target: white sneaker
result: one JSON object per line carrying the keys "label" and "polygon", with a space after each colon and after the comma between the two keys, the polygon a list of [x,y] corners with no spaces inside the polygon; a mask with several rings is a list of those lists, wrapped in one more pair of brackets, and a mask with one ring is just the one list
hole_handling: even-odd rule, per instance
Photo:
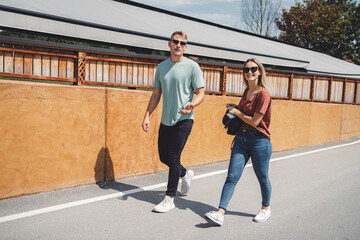
{"label": "white sneaker", "polygon": [[263,210],[262,208],[259,212],[253,219],[254,222],[258,222],[261,223],[267,221],[267,219],[271,216],[271,212],[270,207],[268,210]]}
{"label": "white sneaker", "polygon": [[213,222],[220,226],[222,225],[224,220],[224,216],[217,211],[212,211],[205,213],[205,217],[206,217]]}
{"label": "white sneaker", "polygon": [[190,190],[190,184],[192,179],[194,175],[194,171],[193,170],[189,170],[188,172],[187,170],[185,176],[181,178],[182,180],[181,190],[180,195],[185,196],[187,195]]}
{"label": "white sneaker", "polygon": [[175,199],[169,196],[165,196],[164,200],[154,207],[153,211],[160,213],[164,213],[167,212],[172,209],[175,208],[174,200]]}

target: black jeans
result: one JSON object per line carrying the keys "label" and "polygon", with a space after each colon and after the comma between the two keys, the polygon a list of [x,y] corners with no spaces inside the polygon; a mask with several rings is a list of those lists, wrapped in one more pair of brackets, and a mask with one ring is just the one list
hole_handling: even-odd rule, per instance
{"label": "black jeans", "polygon": [[158,142],[158,146],[160,161],[165,164],[169,167],[168,183],[167,188],[166,195],[170,196],[174,196],[176,195],[179,179],[181,177],[185,176],[186,170],[181,164],[180,160],[181,154],[192,129],[193,123],[193,119],[189,119],[178,122],[173,126],[160,125]]}

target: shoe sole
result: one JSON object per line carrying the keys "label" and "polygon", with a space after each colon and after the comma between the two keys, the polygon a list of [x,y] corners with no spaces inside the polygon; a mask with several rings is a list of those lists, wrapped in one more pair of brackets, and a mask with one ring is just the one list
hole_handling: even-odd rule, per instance
{"label": "shoe sole", "polygon": [[270,218],[271,214],[271,212],[268,217],[266,219],[262,220],[257,220],[253,219],[254,222],[259,223],[264,223],[265,222]]}
{"label": "shoe sole", "polygon": [[206,212],[205,217],[207,218],[218,225],[218,226],[222,226],[223,223],[214,218],[210,215],[209,216]]}
{"label": "shoe sole", "polygon": [[[189,186],[189,190],[185,193],[181,193],[180,191],[180,196],[187,196],[188,192],[189,194],[190,188],[190,183]],[[190,177],[190,182],[191,182],[194,176],[194,173],[191,169],[191,173],[192,173]]]}
{"label": "shoe sole", "polygon": [[174,206],[169,209],[165,211],[161,210],[156,210],[155,208],[151,211],[158,213],[165,213],[175,208],[175,206]]}

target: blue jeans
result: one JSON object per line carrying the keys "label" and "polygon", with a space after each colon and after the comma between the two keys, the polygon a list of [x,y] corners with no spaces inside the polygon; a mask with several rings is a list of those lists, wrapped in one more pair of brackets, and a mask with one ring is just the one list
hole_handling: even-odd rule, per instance
{"label": "blue jeans", "polygon": [[249,159],[251,156],[253,168],[260,185],[262,197],[262,206],[270,206],[271,186],[268,174],[270,158],[272,153],[272,145],[269,139],[267,138],[261,133],[255,130],[248,130],[242,129],[240,134],[235,137],[235,141],[232,149],[227,178],[223,187],[219,208],[226,210],[229,203],[233,195],[235,188]]}
{"label": "blue jeans", "polygon": [[187,119],[176,123],[174,126],[167,126],[163,124],[160,125],[158,141],[158,146],[160,161],[165,164],[169,167],[169,171],[167,188],[166,195],[171,196],[175,196],[178,188],[179,178],[185,176],[186,170],[181,163],[181,154],[187,141],[192,129],[194,121],[191,119]]}

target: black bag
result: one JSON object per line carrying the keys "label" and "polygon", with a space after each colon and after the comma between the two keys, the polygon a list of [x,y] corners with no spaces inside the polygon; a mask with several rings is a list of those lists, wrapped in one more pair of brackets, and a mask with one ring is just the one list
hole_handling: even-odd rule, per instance
{"label": "black bag", "polygon": [[240,125],[241,125],[243,121],[238,117],[237,116],[230,113],[229,114],[229,110],[228,109],[223,117],[222,123],[223,123],[225,129],[227,129],[227,134],[232,135],[236,135],[240,129]]}

